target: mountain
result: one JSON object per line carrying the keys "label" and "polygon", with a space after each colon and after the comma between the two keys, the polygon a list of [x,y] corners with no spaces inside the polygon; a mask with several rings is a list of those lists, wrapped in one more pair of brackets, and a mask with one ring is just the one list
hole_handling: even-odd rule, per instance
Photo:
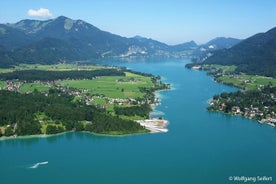
{"label": "mountain", "polygon": [[32,42],[31,38],[29,37],[23,32],[21,30],[15,29],[14,28],[9,26],[9,24],[5,25],[6,24],[0,24],[0,45],[2,46],[10,49],[11,48],[23,46],[27,44]]}
{"label": "mountain", "polygon": [[191,42],[188,42],[176,45],[171,46],[171,50],[174,51],[178,51],[189,50],[193,50],[197,48],[199,46],[193,41],[189,41]]}
{"label": "mountain", "polygon": [[33,63],[52,64],[62,62],[68,62],[81,61],[93,59],[99,59],[109,57],[151,56],[180,57],[193,57],[199,60],[202,60],[211,55],[211,52],[223,48],[228,48],[236,44],[239,40],[231,38],[218,38],[211,41],[206,44],[199,46],[193,41],[176,45],[169,45],[152,39],[139,36],[128,38],[113,34],[102,30],[82,20],[73,20],[64,16],[53,19],[43,21],[37,20],[22,20],[13,24],[0,24],[0,67],[7,67],[21,63]]}
{"label": "mountain", "polygon": [[246,39],[242,41],[238,44],[229,49],[226,49],[218,51],[212,56],[207,59],[204,63],[212,64],[233,65],[237,65],[237,72],[242,72],[250,74],[264,75],[267,76],[276,77],[276,27],[264,33],[260,33]]}
{"label": "mountain", "polygon": [[173,56],[177,55],[182,51],[194,49],[197,45],[194,43],[189,43],[176,46],[170,46],[152,39],[150,39],[138,36],[131,38],[127,38],[104,31],[92,25],[81,20],[73,20],[63,16],[57,17],[59,18],[44,21],[34,20],[22,20],[14,24],[0,24],[0,66],[5,67],[20,63],[41,63],[46,64],[64,62],[70,62],[82,60],[97,59],[107,57],[151,56]]}
{"label": "mountain", "polygon": [[198,45],[193,41],[189,41],[191,42],[188,42],[176,45],[171,45],[169,51],[170,49],[170,54],[171,56],[179,58],[180,57],[191,57],[193,52],[197,47],[198,49]]}
{"label": "mountain", "polygon": [[197,62],[202,62],[212,55],[214,51],[224,49],[228,49],[242,41],[240,39],[232,38],[218,37],[214,39],[213,39],[208,42],[204,44],[199,46],[198,48],[193,51],[194,60]]}
{"label": "mountain", "polygon": [[213,39],[200,47],[207,49],[208,49],[212,50],[210,49],[216,50],[223,49],[227,49],[232,47],[237,44],[242,40],[234,38],[216,37],[218,38]]}
{"label": "mountain", "polygon": [[[27,47],[23,49],[27,49],[29,47],[34,47],[34,43],[39,41],[40,44],[43,44],[42,39],[47,43],[47,38],[56,39],[57,43],[57,47],[61,45],[58,41],[70,43],[71,47],[74,47],[69,49],[74,50],[83,49],[91,53],[87,56],[92,56],[99,55],[103,53],[108,52],[117,54],[128,48],[128,39],[123,37],[106,32],[101,30],[97,28],[92,25],[80,20],[73,20],[63,16],[62,16],[55,19],[43,21],[31,20],[23,20],[17,23],[13,24],[8,24],[9,28],[21,33],[26,35],[24,36],[30,40],[31,40],[31,46],[29,45],[30,41],[26,41],[24,46]],[[18,42],[13,42],[13,45],[9,46],[15,48],[22,45],[17,43]],[[54,46],[53,40],[51,40],[52,44],[51,46]],[[4,46],[8,46],[3,44],[2,44]],[[35,51],[39,51],[39,49]]]}

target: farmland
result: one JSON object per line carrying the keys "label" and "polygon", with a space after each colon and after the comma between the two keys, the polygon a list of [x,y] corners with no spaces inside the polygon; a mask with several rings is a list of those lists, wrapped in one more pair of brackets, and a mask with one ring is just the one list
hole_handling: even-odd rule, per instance
{"label": "farmland", "polygon": [[73,88],[80,89],[86,89],[91,94],[102,94],[107,97],[114,98],[132,98],[143,97],[143,93],[141,92],[139,88],[141,87],[152,88],[153,84],[150,77],[140,76],[142,75],[137,75],[132,73],[126,72],[126,76],[105,76],[90,80],[67,80],[61,81],[61,85]]}
{"label": "farmland", "polygon": [[237,73],[235,72],[236,66],[232,66],[212,65],[203,65],[202,69],[208,71],[208,74],[214,76],[215,80],[218,82],[237,87],[246,90],[256,90],[261,87],[268,85],[276,86],[276,78],[254,75],[250,75],[242,73]]}

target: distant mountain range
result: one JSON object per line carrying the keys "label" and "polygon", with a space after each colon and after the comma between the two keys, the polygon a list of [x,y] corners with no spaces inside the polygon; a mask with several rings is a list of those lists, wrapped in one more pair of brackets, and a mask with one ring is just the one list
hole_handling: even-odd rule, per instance
{"label": "distant mountain range", "polygon": [[242,72],[250,74],[264,75],[267,76],[276,77],[276,27],[264,33],[259,33],[242,41],[238,44],[232,47],[232,48],[220,50],[216,52],[210,57],[204,61],[204,63],[211,64],[234,65],[238,66],[236,72]]}
{"label": "distant mountain range", "polygon": [[[146,38],[139,36],[128,38],[117,35],[101,30],[94,26],[81,20],[73,20],[63,16],[57,17],[59,18],[44,21],[34,20],[23,20],[13,24],[0,24],[0,67],[9,67],[9,66],[21,63],[35,63],[50,64],[64,62],[83,61],[81,60],[98,59],[108,57],[152,56],[179,57],[198,57],[210,50],[214,50],[224,48],[229,48],[239,41],[236,39],[218,38],[211,42],[201,46],[197,45],[194,41],[172,46],[155,40]],[[205,49],[206,52],[200,52]]]}
{"label": "distant mountain range", "polygon": [[209,57],[213,55],[214,51],[220,50],[223,49],[228,49],[241,42],[242,40],[234,38],[232,38],[218,37],[210,41],[205,44],[198,46],[197,49],[194,50],[192,56],[193,54],[193,60],[198,63],[200,63],[207,59]]}

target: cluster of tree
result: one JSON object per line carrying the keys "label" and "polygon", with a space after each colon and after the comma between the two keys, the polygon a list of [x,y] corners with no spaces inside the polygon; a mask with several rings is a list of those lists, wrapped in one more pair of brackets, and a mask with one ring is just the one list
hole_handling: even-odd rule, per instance
{"label": "cluster of tree", "polygon": [[133,71],[129,69],[125,68],[127,67],[122,67],[122,69],[128,72],[130,72],[134,74],[141,75],[147,77],[156,77],[154,75],[147,73],[145,73],[137,71]]}
{"label": "cluster of tree", "polygon": [[139,106],[122,107],[117,107],[119,106],[114,107],[115,112],[117,115],[134,116],[138,116],[148,118],[149,116],[150,111],[151,113],[151,109],[150,105],[146,104],[143,104]]}
{"label": "cluster of tree", "polygon": [[31,100],[32,97],[30,95],[27,99],[23,94],[22,98],[18,96],[22,96],[13,92],[4,91],[0,91],[0,126],[7,125],[8,125],[8,127],[5,132],[5,134],[11,134],[12,127],[13,129],[16,124],[17,135],[35,134],[39,134],[40,132],[40,124],[35,120],[33,112],[37,107],[40,104],[36,104],[34,100]]}
{"label": "cluster of tree", "polygon": [[[59,90],[52,90],[47,97],[39,92],[35,92],[30,94],[21,94],[16,92],[6,91],[0,91],[0,126],[7,126],[5,133],[6,136],[15,134],[20,135],[32,135],[41,133],[41,125],[37,119],[35,114],[43,113],[56,124],[52,125],[47,125],[46,133],[52,134],[72,130],[80,131],[84,130],[91,131],[98,133],[106,133],[116,131],[129,132],[139,132],[146,129],[135,122],[123,120],[119,118],[106,113],[103,109],[98,109],[93,106],[88,106],[82,102],[73,103],[73,97],[66,94],[59,93]],[[84,126],[83,121],[93,122],[88,126]]]}
{"label": "cluster of tree", "polygon": [[117,69],[100,69],[98,70],[94,70],[90,71],[86,70],[82,70],[62,71],[54,71],[34,70],[21,70],[8,73],[1,73],[0,75],[0,79],[3,80],[11,80],[16,79],[30,82],[38,80],[41,81],[52,81],[60,79],[60,80],[67,79],[90,79],[97,76],[125,76],[125,74],[123,70]]}
{"label": "cluster of tree", "polygon": [[65,129],[61,126],[54,125],[50,124],[51,125],[47,125],[46,132],[46,134],[55,134],[60,133],[65,131]]}
{"label": "cluster of tree", "polygon": [[103,113],[98,113],[93,116],[93,121],[91,124],[87,124],[85,130],[88,131],[103,134],[116,134],[118,135],[127,134],[147,132],[149,131],[147,130],[139,124],[133,121],[129,120],[124,120],[119,118],[115,116],[111,116],[107,114]]}
{"label": "cluster of tree", "polygon": [[[13,127],[9,126],[5,129],[5,133],[2,135],[9,137],[7,136],[12,136],[14,134]],[[1,132],[1,134],[2,134],[2,133]]]}
{"label": "cluster of tree", "polygon": [[166,83],[164,83],[161,81],[161,77],[159,76],[155,76],[151,78],[154,85],[154,89],[153,89],[154,91],[168,89],[170,88],[170,85]]}
{"label": "cluster of tree", "polygon": [[215,103],[209,107],[207,108],[210,110],[221,110],[226,113],[231,113],[233,109],[231,108],[235,107],[239,107],[240,111],[244,114],[246,110],[256,109],[260,112],[262,112],[258,114],[264,114],[258,118],[262,119],[260,118],[265,118],[267,114],[272,114],[276,112],[276,103],[275,99],[276,93],[276,87],[273,87],[269,85],[260,90],[251,90],[243,92],[239,91],[236,92],[226,93],[225,92],[219,95],[215,95],[213,98]]}

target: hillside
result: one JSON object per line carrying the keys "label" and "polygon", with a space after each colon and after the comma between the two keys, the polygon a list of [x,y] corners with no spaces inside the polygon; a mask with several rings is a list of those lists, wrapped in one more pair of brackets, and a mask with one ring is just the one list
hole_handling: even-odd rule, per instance
{"label": "hillside", "polygon": [[234,46],[240,42],[242,40],[234,38],[218,37],[214,39],[213,39],[206,43],[198,47],[193,51],[194,61],[198,63],[202,62],[212,55],[215,51],[223,49],[228,49]]}
{"label": "hillside", "polygon": [[22,63],[30,63],[51,64],[68,62],[83,61],[94,59],[99,59],[109,57],[153,56],[172,57],[192,57],[196,60],[201,61],[207,58],[213,51],[232,47],[241,40],[221,37],[214,39],[203,45],[198,45],[193,41],[176,45],[169,45],[152,39],[139,36],[128,38],[113,34],[102,30],[82,20],[73,20],[64,16],[53,19],[43,21],[37,20],[22,20],[13,24],[0,24],[0,67],[10,67]]}
{"label": "hillside", "polygon": [[243,72],[248,74],[261,75],[273,77],[276,77],[276,27],[264,33],[260,33],[246,39],[229,49],[226,49],[215,52],[215,54],[207,59],[204,63],[207,64],[236,65],[237,67],[236,72]]}
{"label": "hillside", "polygon": [[94,59],[109,57],[149,56],[170,56],[176,53],[187,50],[192,50],[185,43],[176,47],[170,46],[152,39],[150,39],[138,36],[131,38],[127,38],[104,31],[92,25],[81,20],[73,20],[63,16],[57,17],[59,18],[44,21],[34,20],[22,20],[14,24],[0,24],[0,67],[6,67],[20,63],[34,63],[49,64]]}

